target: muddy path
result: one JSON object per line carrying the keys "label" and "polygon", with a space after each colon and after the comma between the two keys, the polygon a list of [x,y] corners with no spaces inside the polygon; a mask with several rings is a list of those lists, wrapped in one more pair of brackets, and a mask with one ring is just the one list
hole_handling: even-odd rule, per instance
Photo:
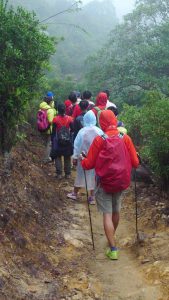
{"label": "muddy path", "polygon": [[126,240],[131,238],[131,240],[134,239],[133,232],[129,230],[129,225],[122,215],[119,227],[117,231],[117,244],[119,249],[120,255],[118,261],[109,261],[105,256],[104,252],[106,248],[107,244],[104,234],[103,230],[102,221],[102,217],[95,211],[93,211],[94,219],[95,236],[96,244],[96,261],[92,264],[92,268],[94,272],[100,279],[103,285],[103,295],[102,299],[109,300],[113,299],[114,300],[127,300],[131,299],[140,300],[156,300],[163,299],[162,294],[159,287],[151,285],[147,282],[135,256],[133,254],[130,248],[126,247]]}
{"label": "muddy path", "polygon": [[33,133],[26,140],[13,150],[13,167],[10,175],[6,179],[0,166],[0,198],[1,202],[0,209],[0,300],[141,300],[169,300],[169,252],[168,199],[161,197],[157,187],[139,184],[138,189],[139,199],[139,209],[138,214],[139,228],[143,233],[142,244],[136,245],[135,240],[135,207],[132,187],[125,195],[122,211],[120,225],[117,231],[117,244],[120,250],[120,256],[118,261],[111,261],[104,255],[107,245],[102,224],[102,217],[97,211],[96,206],[91,206],[91,210],[96,251],[92,250],[89,220],[85,191],[81,191],[81,195],[77,201],[67,199],[66,194],[72,190],[75,175],[69,180],[56,180],[54,164],[43,165],[41,161],[43,150],[41,139]]}
{"label": "muddy path", "polygon": [[[160,285],[159,282],[148,280],[145,275],[145,270],[142,266],[150,262],[149,258],[147,259],[141,257],[142,261],[141,264],[138,258],[139,247],[144,247],[137,244],[135,238],[134,228],[133,224],[134,220],[130,222],[125,219],[125,215],[122,211],[122,215],[119,227],[117,231],[117,244],[120,251],[120,256],[118,261],[112,261],[108,260],[104,253],[107,246],[107,242],[103,232],[102,217],[97,211],[96,207],[92,206],[91,209],[95,246],[95,251],[93,251],[91,245],[91,260],[89,257],[88,267],[93,277],[97,279],[100,285],[98,290],[95,295],[97,299],[104,300],[160,300],[169,299],[169,298]],[[83,196],[83,204],[87,211],[87,205],[85,205],[85,196]],[[123,210],[127,210],[127,205],[124,204]],[[75,206],[80,207],[76,203]],[[129,226],[131,222],[133,226]],[[129,193],[127,197],[131,196]]]}

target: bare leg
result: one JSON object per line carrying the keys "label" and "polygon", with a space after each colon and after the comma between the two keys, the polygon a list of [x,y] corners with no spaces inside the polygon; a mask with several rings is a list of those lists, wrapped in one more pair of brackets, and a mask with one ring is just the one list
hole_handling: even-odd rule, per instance
{"label": "bare leg", "polygon": [[112,219],[112,214],[110,213],[104,213],[103,216],[103,222],[105,233],[109,243],[110,247],[115,247],[115,237],[114,239],[115,230],[114,225]]}
{"label": "bare leg", "polygon": [[117,228],[119,223],[120,216],[119,212],[114,212],[116,213],[112,213],[112,220],[114,227],[115,232]]}

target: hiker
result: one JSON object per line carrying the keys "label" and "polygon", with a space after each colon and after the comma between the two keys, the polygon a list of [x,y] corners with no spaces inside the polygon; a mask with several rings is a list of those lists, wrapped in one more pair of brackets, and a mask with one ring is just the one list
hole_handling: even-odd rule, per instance
{"label": "hiker", "polygon": [[98,178],[98,182],[95,196],[96,198],[98,210],[103,213],[103,221],[105,233],[110,247],[106,252],[106,254],[111,260],[118,259],[118,251],[115,242],[115,234],[119,221],[119,215],[121,207],[121,201],[122,191],[130,185],[131,175],[131,167],[138,168],[139,162],[135,148],[130,137],[126,134],[123,135],[118,132],[117,127],[117,120],[114,114],[111,110],[106,110],[101,112],[100,117],[100,125],[105,134],[104,136],[99,136],[95,138],[90,148],[86,158],[82,159],[81,163],[83,168],[87,170],[95,168],[96,176]]}
{"label": "hiker", "polygon": [[66,110],[66,114],[70,116],[74,115],[73,114],[74,108],[75,110],[75,106],[77,103],[77,97],[75,92],[71,92],[68,97],[68,101],[69,99],[71,101],[71,105],[68,106]]}
{"label": "hiker", "polygon": [[82,99],[81,98],[81,93],[79,91],[75,91],[75,92],[77,99],[77,104],[79,104]]}
{"label": "hiker", "polygon": [[82,95],[82,99],[85,100],[87,100],[89,104],[87,111],[88,110],[92,109],[95,105],[93,101],[91,101],[92,93],[90,91],[86,90],[85,90]]}
{"label": "hiker", "polygon": [[[43,129],[44,124],[44,120],[42,118],[42,122],[40,125],[42,126],[40,132],[41,130],[41,132],[45,146],[45,151],[43,161],[46,163],[51,161],[50,155],[51,147],[51,141],[52,123],[53,119],[56,114],[56,110],[54,107],[54,99],[53,101],[54,96],[52,92],[49,91],[44,98],[44,100],[41,104],[40,102],[39,111],[45,111],[46,113],[46,117],[45,115],[47,125],[46,126],[46,130],[45,128]],[[39,122],[39,121],[40,120],[36,121]]]}
{"label": "hiker", "polygon": [[100,127],[99,123],[99,119],[101,111],[105,110],[106,109],[107,99],[107,94],[103,92],[101,92],[97,95],[96,100],[96,104],[92,109],[92,110],[96,116],[97,122],[97,126]]}
{"label": "hiker", "polygon": [[68,99],[64,101],[65,106],[66,108],[66,112],[65,110],[66,115],[71,115],[71,112],[72,102]]}
{"label": "hiker", "polygon": [[53,140],[55,136],[57,139],[57,148],[55,152],[55,158],[56,174],[56,178],[61,179],[62,177],[62,155],[64,158],[64,166],[65,178],[69,180],[71,173],[71,156],[73,153],[72,139],[73,125],[73,119],[72,117],[65,114],[65,110],[66,110],[65,106],[62,102],[61,104],[58,104],[58,116],[57,116],[53,119],[52,140]]}
{"label": "hiker", "polygon": [[83,119],[85,114],[86,114],[88,106],[89,106],[89,102],[86,100],[82,100],[79,104],[79,106],[82,112],[81,113],[74,121],[74,125],[73,123],[74,129],[74,141],[80,129],[83,128]]}
{"label": "hiker", "polygon": [[79,92],[75,92],[77,99],[77,100],[74,107],[73,111],[72,116],[74,119],[78,117],[82,112],[80,106],[79,105],[82,99],[81,98],[81,93]]}
{"label": "hiker", "polygon": [[114,108],[118,108],[117,107],[114,103],[109,100],[110,96],[110,93],[108,89],[106,89],[102,91],[107,94],[107,99],[108,97],[107,101],[106,108],[112,107],[113,105]]}
{"label": "hiker", "polygon": [[[81,115],[82,113],[81,107],[80,104],[82,100],[81,99],[81,98],[78,98],[80,92],[76,92],[77,100],[77,101],[74,108],[72,116],[74,119]],[[84,91],[82,95],[82,98],[83,100],[87,100],[89,104],[88,107],[87,111],[88,110],[89,110],[95,106],[94,102],[91,101],[92,93],[89,91]]]}
{"label": "hiker", "polygon": [[[77,199],[79,190],[83,187],[83,188],[86,187],[84,172],[81,165],[80,156],[81,152],[83,152],[87,153],[90,146],[93,140],[96,136],[104,134],[100,128],[96,127],[96,118],[93,112],[90,110],[84,115],[83,122],[84,126],[78,133],[74,142],[73,163],[77,168],[76,177],[74,185],[74,190],[66,196],[71,199],[75,200]],[[94,169],[92,170],[84,171],[86,172],[87,188],[89,192],[89,199],[88,197],[89,204],[95,204],[94,196],[95,180],[95,174]]]}

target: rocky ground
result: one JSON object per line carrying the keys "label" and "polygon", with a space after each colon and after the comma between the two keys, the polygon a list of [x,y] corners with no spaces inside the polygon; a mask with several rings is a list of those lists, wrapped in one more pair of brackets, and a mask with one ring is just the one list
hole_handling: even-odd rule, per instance
{"label": "rocky ground", "polygon": [[95,244],[96,248],[95,253],[92,249],[87,206],[85,198],[85,194],[83,190],[79,200],[75,202],[67,199],[66,194],[73,187],[73,179],[67,181],[63,180],[59,181],[55,178],[55,169],[53,163],[44,166],[41,160],[43,150],[41,138],[32,132],[26,140],[18,144],[12,151],[12,169],[10,174],[5,174],[1,159],[0,174],[0,242],[0,300],[25,300],[29,299],[36,300],[69,300],[91,299],[110,300],[123,299],[142,300],[169,300],[169,219],[168,215],[169,211],[167,196],[162,194],[156,186],[139,182],[137,186],[139,241],[136,240],[135,227],[135,207],[133,187],[125,194],[121,222],[117,234],[117,241],[121,252],[119,262],[110,262],[104,255],[106,241],[103,232],[101,216],[97,212],[96,207],[91,207]]}

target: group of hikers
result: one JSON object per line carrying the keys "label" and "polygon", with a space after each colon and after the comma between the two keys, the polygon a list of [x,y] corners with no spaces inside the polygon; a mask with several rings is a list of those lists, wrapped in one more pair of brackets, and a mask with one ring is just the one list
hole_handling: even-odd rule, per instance
{"label": "group of hikers", "polygon": [[71,176],[72,165],[76,168],[76,176],[72,192],[68,193],[67,197],[74,200],[78,200],[78,195],[81,188],[86,188],[88,192],[88,205],[95,204],[96,199],[98,210],[103,213],[103,221],[104,229],[109,245],[106,255],[112,260],[118,260],[118,252],[115,241],[115,234],[119,221],[119,215],[121,207],[122,192],[129,187],[132,168],[137,168],[139,164],[139,159],[131,138],[127,135],[127,131],[122,122],[118,120],[118,110],[116,105],[109,100],[109,90],[102,90],[96,97],[95,104],[92,100],[92,93],[89,91],[84,91],[82,95],[78,92],[71,92],[68,98],[65,102],[54,105],[54,96],[52,92],[48,92],[40,106],[37,116],[37,123],[39,131],[41,131],[45,146],[45,153],[44,162],[55,161],[56,173],[57,180],[62,180],[63,164],[64,160],[64,168],[65,178],[69,179]]}

